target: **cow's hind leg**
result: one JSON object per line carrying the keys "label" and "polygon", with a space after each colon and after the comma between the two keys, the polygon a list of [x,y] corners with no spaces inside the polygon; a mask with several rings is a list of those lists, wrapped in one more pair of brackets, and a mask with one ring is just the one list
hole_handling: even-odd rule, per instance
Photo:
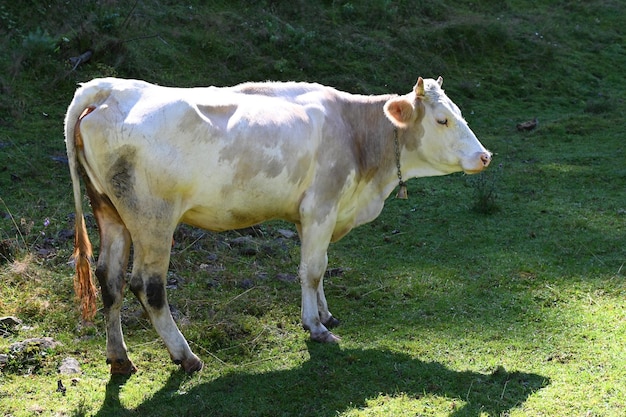
{"label": "cow's hind leg", "polygon": [[165,288],[173,230],[169,232],[144,230],[133,234],[134,253],[132,277],[130,284],[131,289],[143,306],[156,330],[163,340],[170,354],[171,359],[176,363],[181,365],[186,372],[190,373],[201,370],[203,364],[199,358],[193,353],[184,337],[175,324],[170,311]]}
{"label": "cow's hind leg", "polygon": [[100,285],[105,315],[107,340],[106,345],[106,358],[111,367],[111,374],[130,374],[136,371],[134,364],[129,360],[121,326],[121,309],[123,302],[123,295],[131,242],[129,233],[114,207],[106,197],[96,194],[89,185],[87,189],[90,195],[95,218],[98,224],[100,235],[100,252],[95,273]]}
{"label": "cow's hind leg", "polygon": [[106,322],[107,345],[107,361],[111,366],[111,374],[128,374],[133,373],[137,370],[128,357],[121,326],[121,309],[123,302],[123,295],[125,284],[125,276],[129,254],[130,238],[126,229],[120,225],[114,225],[101,234],[101,249],[96,270],[96,276],[100,284]]}

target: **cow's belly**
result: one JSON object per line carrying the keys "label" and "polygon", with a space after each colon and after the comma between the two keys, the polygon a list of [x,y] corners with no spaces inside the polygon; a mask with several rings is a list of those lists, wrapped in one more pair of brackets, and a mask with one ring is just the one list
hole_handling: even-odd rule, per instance
{"label": "cow's belly", "polygon": [[213,231],[222,231],[242,228],[261,223],[268,220],[281,219],[293,222],[298,222],[299,216],[299,203],[302,190],[294,184],[276,181],[251,180],[246,188],[236,184],[213,184],[195,195],[193,199],[186,202],[187,209],[182,213],[181,222]]}
{"label": "cow's belly", "polygon": [[185,213],[180,222],[208,230],[218,232],[239,229],[255,225],[271,219],[282,218],[287,217],[279,214],[261,213],[261,214],[238,209],[216,212],[210,208],[204,207],[197,207]]}

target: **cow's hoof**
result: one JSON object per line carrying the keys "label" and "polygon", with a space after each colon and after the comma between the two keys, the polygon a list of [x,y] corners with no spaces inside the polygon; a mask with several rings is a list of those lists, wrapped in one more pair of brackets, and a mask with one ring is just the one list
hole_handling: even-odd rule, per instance
{"label": "cow's hoof", "polygon": [[328,328],[334,328],[340,325],[340,320],[336,319],[335,317],[331,316],[327,321],[323,322],[323,325]]}
{"label": "cow's hoof", "polygon": [[199,371],[203,368],[203,363],[197,356],[193,355],[193,356],[187,359],[180,361],[174,361],[175,363],[180,364],[184,371],[189,374]]}
{"label": "cow's hoof", "polygon": [[111,365],[110,371],[111,375],[130,375],[137,372],[137,368],[129,359],[115,360],[111,360],[107,359],[107,363]]}
{"label": "cow's hoof", "polygon": [[339,343],[341,339],[330,331],[326,331],[316,335],[312,334],[311,335],[311,339],[317,342],[326,343]]}

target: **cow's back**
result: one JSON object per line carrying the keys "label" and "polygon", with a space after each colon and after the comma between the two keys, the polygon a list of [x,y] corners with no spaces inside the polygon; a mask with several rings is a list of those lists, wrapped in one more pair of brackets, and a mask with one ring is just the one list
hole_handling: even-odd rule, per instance
{"label": "cow's back", "polygon": [[142,206],[137,201],[160,199],[171,206],[179,220],[212,230],[224,230],[246,226],[273,218],[297,221],[299,200],[312,181],[317,150],[320,145],[325,115],[321,107],[309,104],[303,105],[275,96],[242,94],[231,89],[214,87],[185,89],[161,87],[134,80],[100,79],[84,84],[77,92],[73,105],[80,107],[95,106],[94,110],[81,121],[80,129],[84,145],[84,166],[95,188],[121,207],[120,211],[130,213]]}

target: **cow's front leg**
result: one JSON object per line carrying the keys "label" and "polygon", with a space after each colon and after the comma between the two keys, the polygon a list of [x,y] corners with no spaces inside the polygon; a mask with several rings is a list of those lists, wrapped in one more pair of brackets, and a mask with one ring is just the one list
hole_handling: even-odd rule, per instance
{"label": "cow's front leg", "polygon": [[177,364],[181,365],[188,374],[202,369],[203,363],[191,350],[186,340],[175,324],[170,311],[165,288],[166,275],[169,262],[171,236],[166,239],[159,239],[160,247],[143,242],[139,243],[135,240],[135,247],[133,269],[130,287],[144,308],[157,332],[163,340],[170,354],[171,359]]}
{"label": "cow's front leg", "polygon": [[327,329],[325,323],[334,324],[334,319],[329,311],[323,290],[323,277],[328,261],[326,252],[329,244],[332,231],[332,227],[325,228],[317,222],[314,227],[308,228],[305,224],[298,227],[302,243],[299,273],[302,292],[302,306],[301,310],[302,322],[304,329],[309,331],[311,339],[320,342],[335,343],[341,340]]}
{"label": "cow's front leg", "polygon": [[[310,332],[310,339],[321,342],[334,343],[339,341],[339,338],[329,331],[327,327],[323,324],[322,317],[318,303],[318,289],[320,285],[327,262],[327,258],[325,253],[316,264],[310,262],[301,264],[299,274],[300,274],[302,293],[302,307],[301,311],[303,328]],[[333,319],[326,308],[326,312],[331,320]]]}
{"label": "cow's front leg", "polygon": [[337,327],[340,323],[340,321],[334,317],[329,311],[323,287],[323,279],[320,279],[318,284],[317,295],[318,310],[321,323],[328,328],[332,328]]}

